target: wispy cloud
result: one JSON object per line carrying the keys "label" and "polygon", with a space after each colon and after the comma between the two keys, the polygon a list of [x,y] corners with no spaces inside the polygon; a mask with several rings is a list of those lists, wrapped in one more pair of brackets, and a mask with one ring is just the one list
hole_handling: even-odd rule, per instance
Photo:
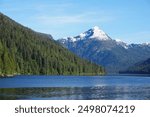
{"label": "wispy cloud", "polygon": [[[38,13],[53,12],[57,13],[58,12],[63,12],[63,10],[65,10],[73,5],[70,3],[61,3],[63,4],[55,3],[51,3],[50,5],[49,1],[47,4],[47,1],[41,1],[33,2],[33,0],[31,0],[31,4],[30,1],[21,1],[20,3],[20,0],[13,0],[15,1],[11,4],[10,5],[9,0],[0,0],[0,9],[11,12],[20,12],[24,13],[25,11],[25,13],[31,11],[36,11]],[[21,2],[23,4],[25,4],[25,6],[20,6]]]}
{"label": "wispy cloud", "polygon": [[63,4],[56,3],[50,4],[42,3],[38,3],[33,5],[35,6],[33,7],[36,11],[44,13],[46,12],[47,13],[51,13],[55,12],[55,14],[60,13],[66,12],[65,11],[65,10],[73,6],[72,5],[71,3],[61,3]]}
{"label": "wispy cloud", "polygon": [[[15,13],[19,15],[20,17],[20,14],[24,14],[27,18],[28,16],[28,20],[34,21],[40,24],[49,25],[54,25],[58,24],[63,25],[67,24],[80,23],[93,23],[91,22],[99,23],[108,22],[112,21],[116,19],[116,17],[110,13],[111,12],[101,10],[101,11],[94,9],[89,11],[80,9],[81,10],[74,10],[77,9],[77,6],[71,2],[63,2],[59,4],[58,1],[54,1],[50,3],[50,2],[43,1],[45,2],[39,2],[28,4],[28,1],[24,1],[23,4],[27,4],[26,6],[21,7],[19,6],[20,2],[15,2],[12,4],[7,4],[7,2],[1,2],[4,3],[0,5],[4,12],[6,11],[10,13]],[[32,14],[32,15],[28,13],[27,12],[33,13]],[[20,0],[16,0],[14,1],[18,1]]]}
{"label": "wispy cloud", "polygon": [[99,23],[103,22],[107,22],[115,20],[115,17],[104,15],[98,14],[95,12],[85,12],[87,13],[82,13],[74,15],[69,15],[53,16],[47,16],[49,15],[41,16],[37,16],[36,19],[39,23],[48,24],[46,25],[60,24],[64,24],[79,23],[87,23],[98,22],[96,23],[100,22]]}

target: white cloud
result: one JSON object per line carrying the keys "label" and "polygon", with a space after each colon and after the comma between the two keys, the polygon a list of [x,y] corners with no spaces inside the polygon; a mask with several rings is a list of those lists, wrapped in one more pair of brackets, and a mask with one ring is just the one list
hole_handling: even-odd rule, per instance
{"label": "white cloud", "polygon": [[93,22],[97,23],[108,22],[115,20],[115,18],[111,16],[104,15],[98,14],[95,12],[87,12],[85,13],[73,15],[69,15],[53,16],[44,15],[40,16],[37,16],[36,19],[39,23],[50,25],[63,24],[80,23],[93,23],[91,22],[95,23]]}

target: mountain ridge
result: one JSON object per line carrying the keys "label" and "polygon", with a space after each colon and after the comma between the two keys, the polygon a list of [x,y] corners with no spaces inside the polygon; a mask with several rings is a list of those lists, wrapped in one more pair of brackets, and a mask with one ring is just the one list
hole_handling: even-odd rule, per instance
{"label": "mountain ridge", "polygon": [[124,71],[120,71],[120,73],[124,73],[137,74],[150,74],[150,57],[149,59],[142,61],[139,62],[130,67],[126,70]]}
{"label": "mountain ridge", "polygon": [[[121,70],[124,70],[136,63],[136,62],[141,61],[150,57],[149,52],[150,54],[150,45],[149,43],[145,44],[128,44],[122,41],[114,40],[103,31],[97,27],[96,28],[96,29],[99,34],[95,34],[99,36],[100,37],[93,36],[95,29],[95,27],[94,27],[83,33],[80,34],[88,34],[83,36],[85,37],[83,38],[82,39],[80,35],[72,37],[71,39],[70,37],[63,39],[63,38],[58,40],[58,42],[71,51],[79,56],[83,58],[91,61],[97,64],[100,64],[104,66],[108,72],[114,73],[118,72],[117,73]],[[102,38],[101,40],[101,36],[106,38]]]}

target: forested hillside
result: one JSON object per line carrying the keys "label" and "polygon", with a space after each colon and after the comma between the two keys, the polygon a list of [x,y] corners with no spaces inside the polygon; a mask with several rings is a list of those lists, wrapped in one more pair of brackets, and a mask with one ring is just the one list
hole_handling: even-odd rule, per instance
{"label": "forested hillside", "polygon": [[81,59],[70,52],[66,49],[61,46],[56,42],[54,41],[50,35],[39,33],[36,32],[17,23],[1,13],[0,14],[0,76],[19,74],[40,74],[61,75],[87,75],[85,74],[94,75],[104,73],[104,71],[102,67],[98,66],[87,61]]}

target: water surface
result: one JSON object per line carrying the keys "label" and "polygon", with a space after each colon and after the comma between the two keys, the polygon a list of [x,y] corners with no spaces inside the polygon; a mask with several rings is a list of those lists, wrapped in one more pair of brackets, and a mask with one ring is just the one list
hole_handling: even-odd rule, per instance
{"label": "water surface", "polygon": [[47,99],[45,100],[52,99],[80,99],[84,100],[101,99],[112,100],[119,99],[124,100],[122,99],[129,100],[141,100],[139,99],[149,100],[150,98],[150,77],[148,76],[15,76],[17,77],[10,78],[6,78],[0,79],[0,99]]}

